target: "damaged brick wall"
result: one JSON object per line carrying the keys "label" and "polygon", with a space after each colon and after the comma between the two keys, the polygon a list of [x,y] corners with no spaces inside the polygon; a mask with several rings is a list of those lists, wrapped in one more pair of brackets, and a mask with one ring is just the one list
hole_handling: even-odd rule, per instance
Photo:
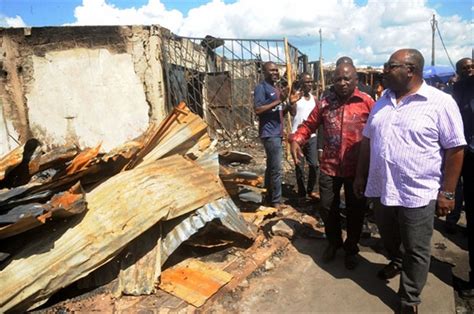
{"label": "damaged brick wall", "polygon": [[89,26],[85,27],[50,27],[40,28],[0,29],[0,101],[1,105],[0,120],[0,155],[4,154],[33,136],[49,147],[73,143],[83,148],[95,146],[102,141],[102,150],[107,151],[141,134],[148,126],[151,121],[161,121],[166,114],[164,84],[161,53],[160,26]]}

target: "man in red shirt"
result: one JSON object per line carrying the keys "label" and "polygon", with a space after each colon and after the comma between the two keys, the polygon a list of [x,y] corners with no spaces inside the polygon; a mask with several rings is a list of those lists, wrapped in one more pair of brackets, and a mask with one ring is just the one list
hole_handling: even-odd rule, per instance
{"label": "man in red shirt", "polygon": [[[325,226],[326,235],[329,243],[323,254],[323,262],[328,262],[334,259],[338,248],[343,247],[345,251],[345,257],[344,261],[346,269],[354,269],[358,263],[358,247],[364,216],[365,200],[356,198],[352,189],[352,185],[355,174],[360,141],[362,140],[362,131],[365,125],[374,102],[369,95],[360,91],[356,86],[358,81],[355,67],[347,63],[342,63],[336,67],[334,75],[334,91],[332,91],[318,103],[306,121],[299,126],[296,132],[290,135],[291,151],[296,164],[303,157],[301,147],[319,127],[323,125],[323,153],[320,163],[320,183],[321,213]],[[345,198],[347,213],[347,239],[342,241],[341,220],[339,207],[340,199],[340,190],[344,185]]]}

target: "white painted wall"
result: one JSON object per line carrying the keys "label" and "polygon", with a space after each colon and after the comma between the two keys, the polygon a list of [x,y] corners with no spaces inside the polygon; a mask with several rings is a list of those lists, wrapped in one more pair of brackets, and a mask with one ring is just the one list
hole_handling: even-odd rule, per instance
{"label": "white painted wall", "polygon": [[0,98],[0,157],[5,155],[15,148],[19,146],[15,140],[19,140],[19,136],[15,130],[12,121],[8,119],[4,113],[4,109],[2,100]]}
{"label": "white painted wall", "polygon": [[131,54],[113,54],[105,49],[93,49],[79,48],[63,51],[49,52],[43,57],[33,56],[34,80],[28,88],[26,93],[29,121],[33,136],[46,144],[63,144],[67,141],[76,141],[81,148],[95,146],[102,141],[102,151],[108,151],[117,146],[140,135],[148,126],[149,119],[148,115],[149,107],[146,101],[143,84],[135,73]]}

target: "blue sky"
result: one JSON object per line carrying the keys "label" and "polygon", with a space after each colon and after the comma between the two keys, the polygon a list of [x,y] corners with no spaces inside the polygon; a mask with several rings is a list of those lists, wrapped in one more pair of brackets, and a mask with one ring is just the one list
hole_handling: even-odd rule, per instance
{"label": "blue sky", "polygon": [[[12,26],[58,26],[66,24],[74,25],[123,24],[158,24],[166,27],[179,35],[202,37],[208,34],[218,37],[247,38],[277,38],[288,37],[290,41],[313,60],[319,57],[319,27],[323,30],[323,55],[326,62],[331,62],[341,55],[350,55],[360,64],[378,66],[388,58],[389,54],[398,48],[407,47],[419,48],[429,58],[431,47],[431,31],[429,23],[432,14],[436,14],[439,27],[452,60],[472,55],[473,37],[472,26],[473,4],[471,0],[316,0],[309,1],[297,0],[208,0],[73,0],[0,0],[0,25],[5,27]],[[438,38],[436,48],[437,64],[450,64]]]}

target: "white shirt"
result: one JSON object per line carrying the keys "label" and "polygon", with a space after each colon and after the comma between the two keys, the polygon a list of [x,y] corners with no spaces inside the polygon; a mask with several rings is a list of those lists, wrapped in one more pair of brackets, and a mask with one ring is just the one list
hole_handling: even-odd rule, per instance
{"label": "white shirt", "polygon": [[461,115],[456,103],[451,96],[435,88],[423,83],[417,92],[404,97],[397,105],[395,94],[389,90],[375,103],[362,134],[370,139],[370,166],[365,195],[369,197],[380,197],[383,205],[390,206],[400,206],[411,208],[426,206],[431,200],[436,199],[443,175],[443,160],[445,150],[465,145]]}
{"label": "white shirt", "polygon": [[[292,133],[296,132],[297,129],[300,124],[307,119],[310,114],[314,108],[316,104],[314,97],[310,94],[309,96],[309,100],[306,100],[304,96],[299,100],[297,101],[296,106],[296,114],[293,118],[292,125]],[[311,136],[312,137],[316,136],[314,132]]]}

